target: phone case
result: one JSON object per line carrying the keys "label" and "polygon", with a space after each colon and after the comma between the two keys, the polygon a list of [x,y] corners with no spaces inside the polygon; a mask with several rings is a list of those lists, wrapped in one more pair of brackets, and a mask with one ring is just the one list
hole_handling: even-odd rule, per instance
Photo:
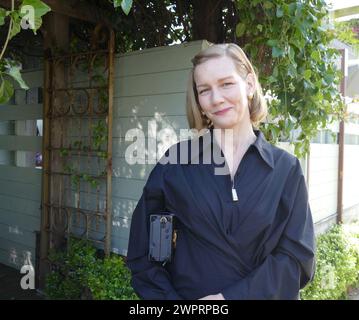
{"label": "phone case", "polygon": [[149,260],[152,261],[164,262],[164,263],[172,261],[173,246],[174,224],[174,214],[150,214],[150,228],[149,251]]}

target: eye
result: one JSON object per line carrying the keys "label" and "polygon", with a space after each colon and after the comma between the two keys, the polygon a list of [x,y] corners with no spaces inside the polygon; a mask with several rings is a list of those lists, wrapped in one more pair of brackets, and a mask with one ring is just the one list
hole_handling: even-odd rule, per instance
{"label": "eye", "polygon": [[227,83],[223,83],[222,86],[222,87],[227,88],[225,87],[229,87],[234,84],[231,82],[225,82]]}
{"label": "eye", "polygon": [[200,96],[201,95],[209,91],[209,89],[205,88],[207,89],[203,89],[199,91]]}

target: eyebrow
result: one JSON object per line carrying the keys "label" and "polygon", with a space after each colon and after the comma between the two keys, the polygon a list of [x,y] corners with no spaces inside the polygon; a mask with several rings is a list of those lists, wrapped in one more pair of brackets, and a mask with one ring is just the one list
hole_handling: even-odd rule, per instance
{"label": "eyebrow", "polygon": [[[222,78],[218,79],[218,83],[219,82],[229,79],[234,79],[233,76],[229,76]],[[200,87],[204,87],[208,85],[204,84],[200,84],[202,85],[198,85],[197,88]]]}

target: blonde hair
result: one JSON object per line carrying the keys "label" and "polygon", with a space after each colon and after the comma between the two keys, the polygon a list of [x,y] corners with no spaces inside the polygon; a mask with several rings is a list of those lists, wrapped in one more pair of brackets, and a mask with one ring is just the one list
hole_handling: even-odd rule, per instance
{"label": "blonde hair", "polygon": [[237,69],[239,75],[245,80],[247,75],[252,72],[255,80],[255,91],[253,97],[249,103],[249,107],[250,119],[254,127],[258,127],[260,123],[267,115],[267,107],[258,78],[252,65],[243,51],[239,46],[233,43],[229,43],[227,44],[212,44],[207,48],[198,53],[191,61],[193,65],[189,75],[187,90],[186,103],[187,120],[190,128],[199,130],[210,127],[212,125],[208,118],[202,114],[198,99],[198,95],[194,78],[194,71],[196,67],[210,59],[226,56],[232,59]]}

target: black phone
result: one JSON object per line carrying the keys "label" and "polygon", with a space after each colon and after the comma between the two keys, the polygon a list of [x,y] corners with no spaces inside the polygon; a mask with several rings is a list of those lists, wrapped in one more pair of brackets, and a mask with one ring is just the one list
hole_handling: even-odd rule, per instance
{"label": "black phone", "polygon": [[177,234],[174,226],[175,218],[174,214],[169,213],[165,212],[167,213],[150,214],[150,227],[149,250],[149,255],[148,257],[150,261],[153,261],[162,262],[164,266],[167,262],[171,262],[175,245]]}

